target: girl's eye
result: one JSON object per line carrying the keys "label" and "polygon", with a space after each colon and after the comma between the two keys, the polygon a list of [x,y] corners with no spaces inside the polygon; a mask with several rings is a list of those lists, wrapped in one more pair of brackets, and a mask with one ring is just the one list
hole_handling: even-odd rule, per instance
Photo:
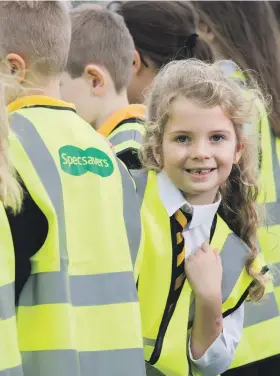
{"label": "girl's eye", "polygon": [[222,135],[216,134],[218,135],[215,135],[211,136],[211,140],[215,142],[218,142],[226,138]]}
{"label": "girl's eye", "polygon": [[177,142],[180,143],[187,143],[189,142],[189,138],[187,136],[183,135],[179,136],[177,136],[176,139]]}

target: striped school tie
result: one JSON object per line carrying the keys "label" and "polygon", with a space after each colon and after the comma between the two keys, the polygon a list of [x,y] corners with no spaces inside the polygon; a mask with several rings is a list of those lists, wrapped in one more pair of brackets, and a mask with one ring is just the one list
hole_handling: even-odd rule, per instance
{"label": "striped school tie", "polygon": [[185,275],[184,266],[186,251],[185,243],[183,233],[184,228],[191,219],[191,216],[180,209],[174,214],[174,229],[175,233],[174,244],[176,241],[174,252],[175,252],[174,257],[176,257],[176,264],[174,270],[173,284],[174,288],[173,297],[172,302],[176,302],[178,298],[180,293],[186,277]]}

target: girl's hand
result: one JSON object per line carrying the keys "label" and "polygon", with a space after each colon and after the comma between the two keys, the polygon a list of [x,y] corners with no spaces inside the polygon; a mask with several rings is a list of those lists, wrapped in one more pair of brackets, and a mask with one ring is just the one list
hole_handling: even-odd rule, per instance
{"label": "girl's hand", "polygon": [[208,242],[204,242],[199,250],[195,253],[185,260],[185,272],[188,280],[191,285],[195,295],[197,297],[207,300],[221,296],[222,272],[222,264],[218,249],[213,251],[211,247]]}

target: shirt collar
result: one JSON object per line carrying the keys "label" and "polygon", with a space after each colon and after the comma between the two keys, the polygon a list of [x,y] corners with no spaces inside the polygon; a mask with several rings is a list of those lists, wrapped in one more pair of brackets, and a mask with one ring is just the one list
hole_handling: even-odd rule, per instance
{"label": "shirt collar", "polygon": [[193,228],[201,225],[207,223],[212,223],[215,215],[221,202],[221,194],[219,193],[218,199],[215,203],[207,205],[190,205],[185,199],[180,191],[173,183],[168,177],[164,171],[161,171],[157,176],[160,197],[170,217],[180,208],[186,212],[192,214],[192,219],[189,228]]}
{"label": "shirt collar", "polygon": [[146,109],[144,105],[136,104],[131,104],[113,113],[101,126],[98,130],[98,133],[100,133],[106,137],[114,130],[119,123],[123,121],[131,118],[135,118],[144,119],[145,117],[145,113]]}
{"label": "shirt collar", "polygon": [[61,107],[67,108],[73,110],[75,110],[75,106],[73,104],[62,101],[54,98],[41,95],[33,95],[29,96],[25,96],[15,100],[8,105],[8,112],[11,113],[20,109],[24,107],[40,106]]}

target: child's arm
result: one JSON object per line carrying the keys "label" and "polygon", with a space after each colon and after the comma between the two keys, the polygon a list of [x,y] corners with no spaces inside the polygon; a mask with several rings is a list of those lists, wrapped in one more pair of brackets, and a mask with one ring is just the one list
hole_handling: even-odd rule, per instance
{"label": "child's arm", "polygon": [[228,316],[223,319],[223,331],[205,352],[201,358],[194,360],[191,350],[191,345],[192,337],[189,341],[189,355],[191,362],[195,369],[197,369],[202,376],[211,376],[220,374],[226,371],[233,359],[236,347],[240,341],[243,327],[244,315],[244,305],[241,305],[238,309]]}
{"label": "child's arm", "polygon": [[197,360],[203,356],[206,351],[213,343],[221,333],[223,330],[222,305],[222,298],[221,294],[216,294],[218,295],[209,296],[209,298],[202,296],[196,296],[195,303],[195,311],[194,322],[192,330],[191,351],[193,359]]}
{"label": "child's arm", "polygon": [[[191,360],[199,368],[203,375],[215,375],[223,372],[227,369],[233,358],[235,348],[240,339],[243,323],[243,306],[238,314],[235,322],[235,314],[230,315],[229,317],[223,320],[222,315],[222,294],[221,290],[222,274],[222,266],[220,257],[218,252],[214,252],[208,244],[204,243],[200,249],[186,261],[185,268],[188,279],[192,286],[195,296],[195,312],[194,323],[190,340],[189,352]],[[230,334],[232,328],[233,335]],[[229,319],[232,315],[232,320]]]}
{"label": "child's arm", "polygon": [[195,295],[195,313],[192,334],[191,349],[194,359],[199,359],[219,335],[223,331],[222,318],[222,265],[220,256],[218,252],[212,250],[209,244],[205,242],[198,251],[187,259],[185,263],[185,269],[188,280],[192,287]]}

